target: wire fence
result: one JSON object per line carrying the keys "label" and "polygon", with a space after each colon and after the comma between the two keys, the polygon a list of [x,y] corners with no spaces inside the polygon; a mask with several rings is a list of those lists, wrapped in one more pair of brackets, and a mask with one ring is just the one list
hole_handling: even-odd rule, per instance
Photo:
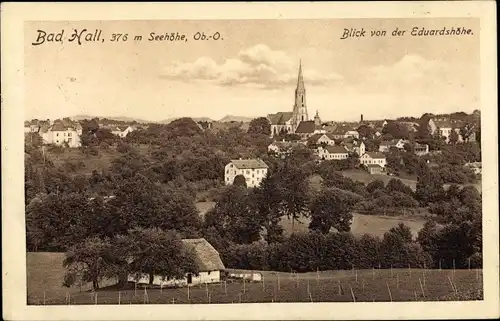
{"label": "wire fence", "polygon": [[258,282],[232,279],[210,284],[201,284],[179,288],[157,288],[129,285],[122,288],[110,287],[95,291],[69,291],[33,293],[28,296],[28,305],[71,305],[110,304],[114,305],[129,304],[191,304],[289,302],[368,302],[466,300],[483,300],[483,285],[482,270],[477,269],[457,270],[432,270],[407,268],[409,269],[360,270],[336,271],[309,273],[305,275],[279,272],[267,274]]}

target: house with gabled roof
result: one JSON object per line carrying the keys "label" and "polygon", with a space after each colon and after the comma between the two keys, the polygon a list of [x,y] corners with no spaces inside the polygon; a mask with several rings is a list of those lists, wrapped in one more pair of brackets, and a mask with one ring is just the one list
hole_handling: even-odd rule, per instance
{"label": "house with gabled roof", "polygon": [[334,139],[332,134],[328,133],[318,133],[320,134],[315,134],[308,138],[307,143],[309,145],[316,146],[325,145],[334,146],[335,144],[335,139]]}
{"label": "house with gabled roof", "polygon": [[317,149],[317,153],[318,157],[322,160],[341,160],[346,159],[350,156],[348,152],[344,147],[340,146],[324,146],[326,147],[319,146]]}
{"label": "house with gabled roof", "polygon": [[53,125],[42,125],[39,132],[45,144],[66,145],[71,148],[76,148],[81,146],[80,134],[82,136],[82,127],[79,122],[73,121],[68,118],[54,120]]}
{"label": "house with gabled roof", "polygon": [[132,126],[128,125],[118,125],[111,127],[111,129],[112,134],[113,134],[121,138],[122,138],[126,137],[129,133],[135,130],[136,129]]}
{"label": "house with gabled roof", "polygon": [[[194,251],[195,256],[195,260],[198,270],[198,274],[191,273],[187,273],[184,279],[166,279],[156,274],[153,279],[153,285],[166,287],[173,286],[191,286],[199,284],[214,283],[219,283],[221,280],[221,273],[226,269],[221,259],[218,251],[204,238],[199,238],[197,239],[183,239],[182,242],[183,246]],[[140,284],[149,284],[149,275],[145,273],[142,273],[138,275],[128,275],[128,281]]]}
{"label": "house with gabled roof", "polygon": [[380,152],[365,152],[360,158],[360,164],[365,165],[371,165],[375,164],[380,166],[383,168],[385,168],[387,161],[386,163],[386,158],[384,154]]}
{"label": "house with gabled roof", "polygon": [[241,174],[245,179],[247,187],[255,187],[259,186],[262,181],[267,175],[268,170],[268,166],[265,162],[260,159],[241,159],[237,160],[232,160],[225,166],[225,170],[224,177],[225,185],[233,184],[235,177]]}

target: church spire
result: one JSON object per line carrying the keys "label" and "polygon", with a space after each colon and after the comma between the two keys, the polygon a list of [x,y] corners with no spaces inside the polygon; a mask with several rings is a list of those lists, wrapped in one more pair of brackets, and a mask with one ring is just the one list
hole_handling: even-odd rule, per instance
{"label": "church spire", "polygon": [[297,84],[297,89],[304,89],[304,83],[303,79],[302,70],[301,60],[300,58],[299,65],[298,77]]}

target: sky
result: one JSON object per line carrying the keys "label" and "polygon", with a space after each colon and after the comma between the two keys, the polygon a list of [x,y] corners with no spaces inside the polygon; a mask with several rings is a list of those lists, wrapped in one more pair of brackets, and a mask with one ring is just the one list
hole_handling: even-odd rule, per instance
{"label": "sky", "polygon": [[[158,121],[175,117],[209,117],[217,120],[227,115],[257,117],[281,111],[292,111],[299,61],[302,61],[309,116],[318,111],[322,119],[335,121],[356,120],[363,114],[365,119],[393,118],[403,116],[419,116],[426,112],[441,113],[479,109],[480,68],[479,45],[479,21],[475,19],[326,19],[319,20],[173,20],[82,22],[28,22],[25,26],[25,118],[52,119],[81,115],[108,117],[122,116]],[[407,34],[414,27],[433,29],[464,27],[472,29],[474,35],[414,37]],[[107,41],[79,44],[67,41],[73,29],[100,29]],[[147,41],[151,32],[158,34],[176,32],[187,35],[187,42]],[[64,31],[63,43],[46,42],[33,47],[38,35],[37,29],[52,33]],[[366,37],[341,39],[344,29],[365,30]],[[194,41],[195,32],[203,32],[207,35],[220,34],[219,40]],[[127,42],[109,42],[112,33],[128,34]],[[370,37],[370,30],[387,30],[388,37]],[[402,36],[390,36],[395,28],[408,31]],[[142,41],[132,40],[135,35],[142,35]]]}

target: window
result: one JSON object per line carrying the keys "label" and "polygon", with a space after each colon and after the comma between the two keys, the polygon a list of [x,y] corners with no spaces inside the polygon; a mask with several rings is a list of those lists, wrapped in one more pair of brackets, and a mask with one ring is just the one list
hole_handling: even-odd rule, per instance
{"label": "window", "polygon": [[71,133],[72,132],[68,133],[68,136],[71,137]]}
{"label": "window", "polygon": [[59,133],[56,133],[56,136],[59,136]]}
{"label": "window", "polygon": [[211,271],[208,271],[207,274],[210,275],[211,273]]}
{"label": "window", "polygon": [[72,144],[70,143],[72,143],[72,138],[68,138],[68,143]]}

